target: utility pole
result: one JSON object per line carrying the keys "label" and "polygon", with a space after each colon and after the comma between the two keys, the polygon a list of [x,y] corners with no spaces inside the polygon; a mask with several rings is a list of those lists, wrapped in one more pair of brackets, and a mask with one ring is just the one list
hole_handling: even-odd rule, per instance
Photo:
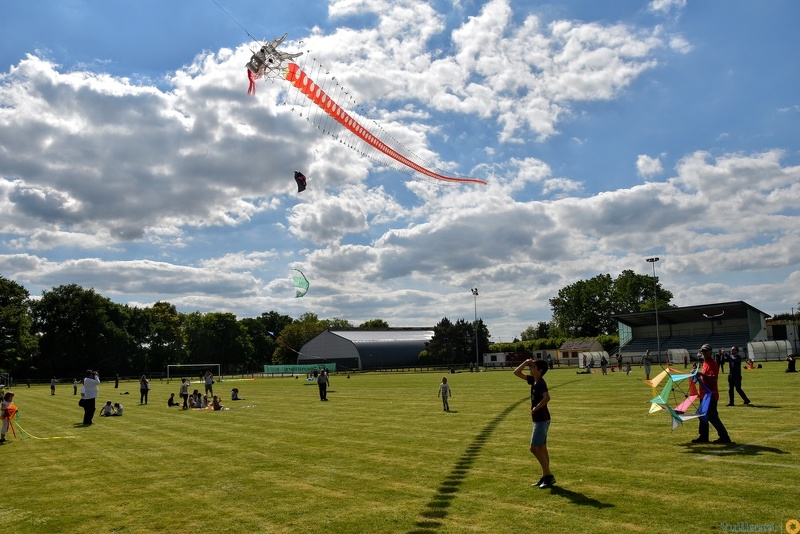
{"label": "utility pole", "polygon": [[656,323],[657,345],[657,349],[659,361],[659,365],[661,363],[660,340],[660,332],[658,314],[657,286],[657,281],[655,269],[655,263],[659,261],[659,257],[652,257],[645,260],[650,263],[651,263],[653,268],[654,286],[654,292],[655,314]]}
{"label": "utility pole", "polygon": [[477,304],[478,288],[473,288],[471,289],[474,299],[474,318],[475,337],[476,359],[476,370],[480,363],[479,345],[478,338],[477,308]]}

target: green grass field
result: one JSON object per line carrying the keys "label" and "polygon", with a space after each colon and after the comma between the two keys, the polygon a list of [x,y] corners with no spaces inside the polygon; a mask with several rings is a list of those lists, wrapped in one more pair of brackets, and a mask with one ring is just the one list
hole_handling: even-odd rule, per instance
{"label": "green grass field", "polygon": [[228,400],[231,387],[238,387],[246,401],[225,402],[228,412],[182,411],[165,406],[170,392],[178,393],[178,383],[153,382],[149,406],[139,406],[138,383],[102,384],[99,401],[122,402],[127,410],[122,418],[96,418],[93,427],[81,427],[82,412],[70,385],[60,385],[52,397],[47,386],[15,388],[20,427],[37,438],[22,436],[0,446],[4,479],[0,513],[4,532],[167,532],[174,533],[207,532],[347,532],[392,533],[477,532],[676,533],[725,532],[738,526],[773,526],[781,533],[790,519],[800,519],[800,416],[800,374],[785,374],[783,363],[768,363],[763,369],[744,372],[744,388],[755,405],[725,407],[727,396],[720,402],[720,414],[737,446],[691,445],[698,424],[691,421],[673,432],[666,413],[647,415],[651,390],[641,382],[643,372],[577,375],[574,369],[556,369],[547,374],[553,419],[548,442],[557,486],[546,491],[531,486],[541,474],[528,448],[530,433],[528,386],[508,370],[448,375],[454,394],[450,413],[444,413],[436,396],[441,375],[430,373],[376,373],[332,376],[330,402],[320,402],[315,384],[292,378],[223,381],[214,390]]}

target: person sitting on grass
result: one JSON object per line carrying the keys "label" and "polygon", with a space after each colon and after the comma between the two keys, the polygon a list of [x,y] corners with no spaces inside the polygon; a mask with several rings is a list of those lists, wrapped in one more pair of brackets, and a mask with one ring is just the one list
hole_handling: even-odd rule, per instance
{"label": "person sitting on grass", "polygon": [[114,403],[114,412],[110,415],[115,416],[122,416],[123,414],[123,406],[119,403]]}
{"label": "person sitting on grass", "polygon": [[222,405],[220,400],[218,396],[214,394],[212,401],[212,407],[214,411],[226,410],[226,408]]}
{"label": "person sitting on grass", "polygon": [[239,392],[238,388],[233,388],[231,391],[231,400],[233,401],[242,400],[246,400],[240,397],[239,396]]}
{"label": "person sitting on grass", "polygon": [[180,408],[182,406],[175,399],[175,394],[171,393],[167,403],[169,407],[176,407]]}
{"label": "person sitting on grass", "polygon": [[113,414],[113,406],[111,401],[110,400],[101,408],[100,415],[101,417],[105,417],[110,416]]}

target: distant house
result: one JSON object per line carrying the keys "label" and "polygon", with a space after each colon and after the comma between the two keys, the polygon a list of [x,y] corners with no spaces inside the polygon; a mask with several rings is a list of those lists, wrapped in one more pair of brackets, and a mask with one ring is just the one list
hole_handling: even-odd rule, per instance
{"label": "distant house", "polygon": [[608,354],[604,352],[601,343],[595,339],[584,339],[582,340],[572,340],[564,342],[557,350],[557,359],[563,363],[570,365],[575,364],[582,365],[582,358],[585,353],[588,362],[594,357],[597,365],[599,365],[601,356],[604,355],[608,358]]}
{"label": "distant house", "polygon": [[302,346],[296,364],[337,363],[337,370],[355,369],[360,370],[398,367],[412,367],[419,364],[419,355],[434,336],[433,327],[427,328],[344,329],[326,330]]}

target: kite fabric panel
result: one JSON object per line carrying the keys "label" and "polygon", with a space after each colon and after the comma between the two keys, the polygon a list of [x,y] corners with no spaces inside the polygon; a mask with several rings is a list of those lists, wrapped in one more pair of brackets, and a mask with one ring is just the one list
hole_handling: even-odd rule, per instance
{"label": "kite fabric panel", "polygon": [[[689,373],[682,372],[668,367],[651,380],[646,380],[645,383],[652,388],[654,397],[650,400],[651,406],[647,415],[664,410],[669,414],[673,430],[686,421],[699,418],[705,420],[712,394],[711,389],[698,379],[696,371]],[[685,399],[673,407],[669,399],[676,397],[676,388],[682,393]],[[689,380],[689,393],[684,393],[678,383]],[[690,408],[699,399],[695,413],[687,414]],[[662,384],[661,390],[657,391],[658,386]]]}
{"label": "kite fabric panel", "polygon": [[298,298],[303,297],[307,292],[310,286],[309,282],[303,273],[298,269],[293,269],[300,275],[293,275],[293,284],[296,291],[295,297]]}
{"label": "kite fabric panel", "polygon": [[303,191],[306,189],[307,181],[306,176],[302,173],[298,171],[295,171],[294,178],[297,184],[298,189],[298,193]]}

